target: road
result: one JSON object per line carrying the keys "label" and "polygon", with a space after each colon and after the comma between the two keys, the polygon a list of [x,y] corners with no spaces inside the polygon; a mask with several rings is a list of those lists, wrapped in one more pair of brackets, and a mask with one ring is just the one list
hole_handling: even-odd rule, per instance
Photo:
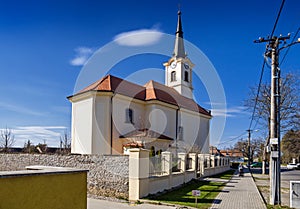
{"label": "road", "polygon": [[[287,167],[281,167],[281,199],[282,205],[285,205],[289,206],[289,200],[290,196],[289,191],[290,185],[290,181],[300,181],[300,170],[289,170],[285,168]],[[253,174],[253,177],[256,178],[255,182],[257,186],[260,186],[263,195],[267,203],[269,202],[269,191],[270,181],[268,177],[270,176],[266,175],[262,175],[261,172],[261,168],[252,168],[251,170]],[[268,170],[267,168],[267,172],[268,174]]]}

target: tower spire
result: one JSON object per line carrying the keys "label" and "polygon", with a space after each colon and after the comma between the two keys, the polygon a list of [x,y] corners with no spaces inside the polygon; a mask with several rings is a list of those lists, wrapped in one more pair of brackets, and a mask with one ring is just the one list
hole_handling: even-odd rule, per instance
{"label": "tower spire", "polygon": [[176,35],[175,42],[173,57],[174,55],[177,58],[182,57],[180,58],[185,58],[185,51],[183,39],[182,20],[181,22],[181,12],[179,9],[178,13],[178,17],[177,28],[175,35]]}

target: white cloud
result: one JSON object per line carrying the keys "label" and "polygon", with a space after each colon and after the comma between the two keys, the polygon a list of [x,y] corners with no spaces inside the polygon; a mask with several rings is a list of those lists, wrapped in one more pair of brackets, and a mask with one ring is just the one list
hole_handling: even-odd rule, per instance
{"label": "white cloud", "polygon": [[74,56],[76,57],[71,60],[70,59],[70,64],[74,66],[80,66],[84,65],[92,54],[93,54],[94,50],[94,49],[86,47],[79,47],[75,49],[76,55]]}
{"label": "white cloud", "polygon": [[246,108],[242,106],[235,106],[237,107],[233,107],[225,109],[212,109],[212,115],[215,117],[236,117],[237,115],[244,114]]}
{"label": "white cloud", "polygon": [[7,103],[1,102],[0,103],[0,107],[7,110],[18,113],[30,115],[37,116],[43,116],[46,114],[44,113],[38,112],[27,108],[22,106],[19,106]]}
{"label": "white cloud", "polygon": [[16,142],[14,146],[21,147],[23,147],[25,142],[29,139],[35,146],[39,143],[44,143],[44,141],[46,142],[48,146],[53,147],[58,147],[60,142],[60,137],[67,129],[67,127],[63,126],[21,126],[11,129],[13,134],[15,138],[15,142]]}
{"label": "white cloud", "polygon": [[138,30],[130,31],[121,33],[115,36],[113,40],[117,42],[119,45],[130,46],[146,46],[154,44],[158,42],[162,36],[162,34],[159,30],[155,29],[140,29]]}

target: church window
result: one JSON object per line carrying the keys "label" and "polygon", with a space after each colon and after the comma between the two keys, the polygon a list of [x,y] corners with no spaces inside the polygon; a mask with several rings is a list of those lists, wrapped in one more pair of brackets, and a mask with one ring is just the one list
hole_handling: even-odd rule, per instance
{"label": "church window", "polygon": [[126,111],[126,123],[130,123],[133,124],[133,110],[131,108],[127,108]]}
{"label": "church window", "polygon": [[184,81],[189,82],[189,74],[186,70],[184,73]]}
{"label": "church window", "polygon": [[176,71],[172,71],[171,74],[171,82],[176,81]]}

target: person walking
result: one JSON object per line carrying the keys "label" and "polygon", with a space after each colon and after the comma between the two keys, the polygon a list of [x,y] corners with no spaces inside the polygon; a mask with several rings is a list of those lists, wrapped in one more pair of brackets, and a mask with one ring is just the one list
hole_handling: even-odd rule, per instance
{"label": "person walking", "polygon": [[243,176],[243,166],[241,162],[238,168],[239,170],[239,176]]}

